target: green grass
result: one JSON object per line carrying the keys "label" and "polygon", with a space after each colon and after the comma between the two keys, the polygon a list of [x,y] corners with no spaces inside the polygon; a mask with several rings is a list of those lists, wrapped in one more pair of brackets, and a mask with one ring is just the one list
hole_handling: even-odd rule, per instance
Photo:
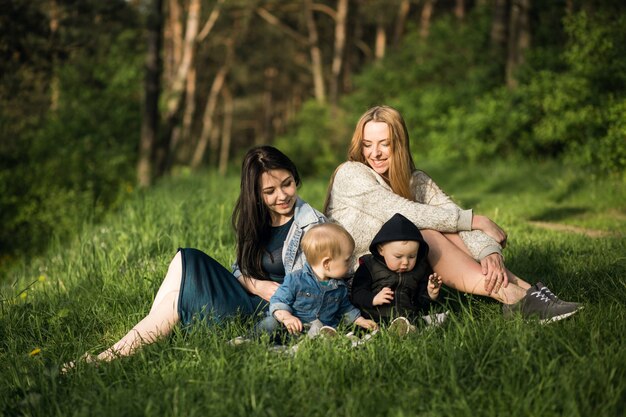
{"label": "green grass", "polygon": [[[533,282],[540,279],[565,299],[585,302],[585,310],[568,320],[545,326],[501,318],[498,305],[490,300],[448,292],[447,299],[453,314],[447,325],[399,339],[383,334],[358,349],[351,349],[346,340],[310,341],[293,357],[269,352],[264,340],[233,349],[224,342],[245,331],[246,323],[234,322],[220,328],[197,326],[187,333],[180,330],[168,338],[141,350],[134,356],[97,367],[83,364],[68,375],[59,375],[59,365],[86,352],[109,347],[146,313],[177,246],[198,247],[228,266],[234,258],[234,240],[229,216],[238,191],[238,177],[220,178],[213,174],[168,179],[150,191],[136,193],[125,205],[99,225],[88,225],[71,241],[55,242],[46,256],[26,260],[3,280],[0,309],[0,416],[122,416],[126,415],[185,416],[517,416],[624,416],[626,401],[626,215],[624,183],[590,177],[555,164],[500,163],[483,167],[430,167],[426,170],[461,203],[493,218],[510,234],[505,258],[511,269]],[[322,205],[328,178],[305,179],[300,195],[320,209]]]}

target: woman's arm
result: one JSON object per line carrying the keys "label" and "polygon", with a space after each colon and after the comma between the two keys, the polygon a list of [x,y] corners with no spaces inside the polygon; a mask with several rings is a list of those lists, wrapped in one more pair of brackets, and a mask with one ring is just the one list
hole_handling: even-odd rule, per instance
{"label": "woman's arm", "polygon": [[270,280],[263,280],[245,276],[241,274],[237,279],[244,288],[250,293],[258,296],[269,302],[270,299],[281,284]]}
{"label": "woman's arm", "polygon": [[444,208],[409,200],[395,194],[387,184],[375,172],[365,165],[357,162],[346,162],[336,172],[332,186],[331,197],[331,213],[334,209],[346,207],[358,213],[375,218],[383,223],[396,213],[400,213],[409,219],[419,228],[436,230],[442,232],[457,232],[463,230],[471,230],[472,216],[471,210],[460,210],[456,208]]}
{"label": "woman's arm", "polygon": [[[460,231],[459,234],[464,243],[467,247],[474,258],[479,261],[493,253],[501,254],[501,243],[506,241],[506,235],[502,229],[488,218],[480,215],[473,215],[471,225],[472,231]],[[411,187],[415,195],[416,200],[422,203],[432,205],[451,210],[462,210],[434,181],[432,178],[422,171],[416,170],[413,174],[411,183]]]}

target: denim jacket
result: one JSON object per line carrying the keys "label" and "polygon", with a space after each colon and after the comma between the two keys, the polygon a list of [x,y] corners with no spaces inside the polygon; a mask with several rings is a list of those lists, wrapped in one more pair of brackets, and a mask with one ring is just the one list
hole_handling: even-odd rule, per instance
{"label": "denim jacket", "polygon": [[[300,242],[303,235],[308,229],[317,224],[324,223],[327,221],[326,217],[299,197],[298,197],[295,204],[294,211],[294,220],[289,230],[283,247],[282,258],[286,274],[302,268],[306,259],[300,248]],[[232,264],[233,275],[238,279],[242,274],[236,261]]]}
{"label": "denim jacket", "polygon": [[361,314],[359,310],[350,303],[348,295],[348,288],[343,280],[330,279],[327,285],[320,285],[309,264],[305,263],[301,270],[287,274],[284,281],[270,299],[270,308],[269,312],[272,316],[276,310],[284,310],[288,311],[297,317],[305,324],[317,319],[325,325],[336,327],[339,323],[342,317],[349,323],[353,323]]}

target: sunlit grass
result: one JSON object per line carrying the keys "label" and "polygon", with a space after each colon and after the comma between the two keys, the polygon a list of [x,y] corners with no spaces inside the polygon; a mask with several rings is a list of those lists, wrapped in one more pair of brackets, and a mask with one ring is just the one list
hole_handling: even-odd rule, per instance
{"label": "sunlit grass", "polygon": [[[234,240],[229,216],[238,192],[238,177],[220,178],[213,174],[187,176],[166,180],[148,192],[136,192],[128,202],[99,225],[88,225],[70,241],[56,241],[45,256],[26,260],[3,282],[0,307],[0,415],[69,416],[153,415],[192,416],[407,416],[412,415],[473,416],[556,416],[623,415],[626,402],[626,358],[624,328],[626,321],[626,251],[623,186],[610,180],[593,179],[558,166],[502,163],[483,167],[430,167],[426,169],[454,198],[501,223],[511,238],[505,255],[510,268],[532,281],[540,279],[565,298],[586,303],[583,311],[569,320],[546,326],[501,318],[499,305],[486,299],[446,292],[447,307],[453,314],[442,328],[425,329],[402,340],[383,333],[355,350],[345,339],[306,342],[294,357],[269,351],[267,340],[232,348],[225,341],[246,331],[247,322],[232,322],[222,328],[197,326],[188,331],[178,329],[172,336],[140,351],[137,355],[99,366],[81,364],[68,375],[59,375],[60,364],[111,345],[146,313],[170,260],[179,246],[190,246],[205,250],[226,266],[234,260]],[[328,178],[305,179],[300,194],[321,210]],[[538,222],[579,227],[579,231],[551,229],[532,224]],[[589,237],[584,230],[606,231],[603,237]]]}

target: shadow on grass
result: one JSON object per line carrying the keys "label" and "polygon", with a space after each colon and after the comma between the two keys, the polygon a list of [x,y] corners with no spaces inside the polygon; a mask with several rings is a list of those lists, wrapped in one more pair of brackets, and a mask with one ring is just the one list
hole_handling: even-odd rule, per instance
{"label": "shadow on grass", "polygon": [[555,208],[548,209],[530,218],[530,220],[535,221],[551,221],[556,222],[568,218],[578,216],[585,213],[589,212],[589,208],[583,207],[561,207]]}

